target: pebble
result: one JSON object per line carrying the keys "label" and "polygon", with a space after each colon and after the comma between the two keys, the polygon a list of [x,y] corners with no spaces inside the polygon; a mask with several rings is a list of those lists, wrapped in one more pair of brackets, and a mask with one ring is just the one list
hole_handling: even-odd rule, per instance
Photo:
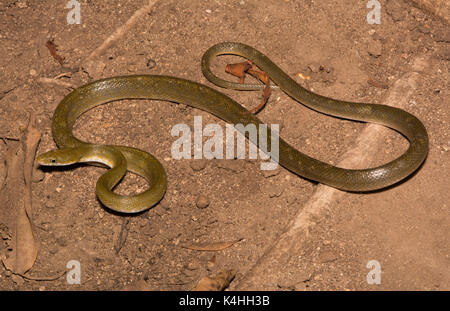
{"label": "pebble", "polygon": [[58,252],[58,248],[57,248],[53,246],[49,248],[49,253],[53,255],[57,253]]}
{"label": "pebble", "polygon": [[35,69],[31,69],[29,72],[30,75],[32,76],[36,76],[37,75],[37,71]]}
{"label": "pebble", "polygon": [[203,195],[199,195],[196,200],[196,205],[198,208],[203,209],[208,207],[210,203],[209,199],[205,196]]}
{"label": "pebble", "polygon": [[315,62],[310,64],[309,63],[308,67],[310,71],[315,73],[319,72],[319,68],[323,67],[318,63]]}
{"label": "pebble", "polygon": [[137,66],[134,64],[129,64],[127,68],[128,71],[131,72],[136,72],[137,70]]}
{"label": "pebble", "polygon": [[286,203],[290,205],[291,204],[295,203],[297,199],[296,197],[292,195],[288,195],[286,198]]}
{"label": "pebble", "polygon": [[26,2],[24,1],[25,2],[20,2],[16,3],[17,7],[20,8],[27,8],[28,6]]}
{"label": "pebble", "polygon": [[65,238],[63,237],[58,237],[56,240],[56,241],[58,245],[63,247],[67,246],[67,242]]}
{"label": "pebble", "polygon": [[376,58],[382,55],[382,45],[380,41],[374,40],[370,40],[368,43],[367,50],[368,54]]}
{"label": "pebble", "polygon": [[271,182],[266,184],[263,188],[263,192],[269,196],[270,198],[277,197],[281,196],[284,190],[284,187],[277,182],[275,181],[276,182]]}
{"label": "pebble", "polygon": [[193,171],[199,171],[203,170],[206,166],[206,161],[202,159],[198,159],[200,160],[196,160],[190,161],[190,167],[191,167]]}
{"label": "pebble", "polygon": [[56,206],[56,205],[53,201],[50,201],[46,202],[45,206],[48,208],[55,208]]}

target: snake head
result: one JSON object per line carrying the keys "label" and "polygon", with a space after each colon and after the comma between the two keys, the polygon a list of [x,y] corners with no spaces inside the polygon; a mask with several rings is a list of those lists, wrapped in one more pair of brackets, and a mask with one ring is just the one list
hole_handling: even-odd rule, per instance
{"label": "snake head", "polygon": [[39,155],[36,159],[39,165],[46,166],[61,166],[70,165],[78,162],[79,158],[74,151],[75,148],[64,148],[60,149],[55,149]]}

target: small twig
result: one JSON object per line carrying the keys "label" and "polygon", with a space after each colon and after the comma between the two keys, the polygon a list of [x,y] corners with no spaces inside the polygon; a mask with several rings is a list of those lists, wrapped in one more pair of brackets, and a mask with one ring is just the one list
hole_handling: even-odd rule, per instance
{"label": "small twig", "polygon": [[157,0],[149,0],[148,3],[136,11],[134,13],[125,23],[116,29],[112,35],[111,35],[98,47],[87,57],[86,63],[95,59],[99,56],[113,44],[118,41],[137,23],[139,18],[140,18],[146,14],[149,14],[154,5],[159,1]]}
{"label": "small twig", "polygon": [[68,88],[74,89],[76,88],[73,84],[55,79],[56,78],[52,78],[40,77],[37,81],[42,83],[46,83],[53,84],[61,86]]}
{"label": "small twig", "polygon": [[28,280],[39,281],[53,281],[58,279],[67,273],[65,272],[67,271],[63,271],[53,276],[30,276],[18,273],[15,273],[11,271],[13,274],[21,277]]}
{"label": "small twig", "polygon": [[129,222],[130,222],[129,218],[124,218],[122,224],[121,231],[119,235],[117,243],[115,247],[116,254],[118,254],[122,248],[126,241],[128,235],[129,229]]}
{"label": "small twig", "polygon": [[[8,136],[0,136],[0,139],[5,140],[20,141],[20,138]],[[6,142],[5,143],[6,145]]]}
{"label": "small twig", "polygon": [[12,88],[2,91],[0,91],[0,99],[1,99],[16,88],[17,87],[12,87]]}
{"label": "small twig", "polygon": [[66,73],[62,73],[54,77],[53,79],[58,79],[62,77],[66,77],[70,78],[72,76],[69,76],[73,73],[71,72],[64,72]]}

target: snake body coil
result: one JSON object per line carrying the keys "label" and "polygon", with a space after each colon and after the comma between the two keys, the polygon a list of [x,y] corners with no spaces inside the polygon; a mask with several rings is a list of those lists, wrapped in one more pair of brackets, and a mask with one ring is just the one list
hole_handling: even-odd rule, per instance
{"label": "snake body coil", "polygon": [[[207,86],[187,80],[173,77],[156,75],[137,75],[108,78],[96,81],[77,88],[65,97],[58,106],[53,117],[52,132],[55,141],[60,149],[40,155],[37,161],[42,165],[66,165],[77,162],[100,162],[113,168],[111,176],[104,174],[97,184],[97,194],[102,202],[111,209],[126,213],[134,213],[147,209],[155,204],[163,197],[166,187],[166,174],[160,162],[148,153],[131,147],[95,145],[76,139],[71,131],[77,118],[86,111],[101,104],[122,99],[153,99],[181,103],[206,111],[231,124],[254,124],[258,130],[263,123],[255,116],[229,97]],[[308,107],[325,114],[344,118],[381,124],[400,132],[409,140],[410,145],[406,152],[396,159],[379,167],[356,170],[339,168],[312,158],[295,149],[283,140],[279,138],[279,164],[298,175],[347,191],[368,191],[386,187],[403,179],[415,171],[425,159],[428,151],[428,136],[423,124],[414,116],[400,109],[383,105],[349,102],[332,99],[310,92],[299,85],[263,54],[251,47],[240,43],[219,43],[212,47],[204,54],[201,65],[203,73],[208,80],[221,87],[243,90],[261,89],[261,85],[250,85],[229,82],[216,77],[209,68],[211,60],[218,55],[229,54],[241,56],[251,61],[268,74],[271,80],[288,95]],[[150,185],[149,189],[135,196],[120,196],[110,191],[120,180],[127,169],[146,178]],[[271,139],[269,130],[267,140]]]}

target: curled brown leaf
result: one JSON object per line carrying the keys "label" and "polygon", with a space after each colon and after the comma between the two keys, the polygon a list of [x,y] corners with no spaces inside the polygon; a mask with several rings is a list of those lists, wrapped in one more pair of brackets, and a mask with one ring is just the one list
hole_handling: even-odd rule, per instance
{"label": "curled brown leaf", "polygon": [[252,68],[252,63],[249,61],[239,63],[231,64],[226,65],[225,70],[225,72],[235,76],[239,78],[240,79],[240,83],[244,83],[245,75],[247,71],[251,68]]}
{"label": "curled brown leaf", "polygon": [[48,48],[51,55],[54,59],[58,61],[61,66],[63,65],[64,61],[64,57],[58,54],[57,50],[57,46],[54,42],[54,39],[51,39],[46,42],[46,47]]}

